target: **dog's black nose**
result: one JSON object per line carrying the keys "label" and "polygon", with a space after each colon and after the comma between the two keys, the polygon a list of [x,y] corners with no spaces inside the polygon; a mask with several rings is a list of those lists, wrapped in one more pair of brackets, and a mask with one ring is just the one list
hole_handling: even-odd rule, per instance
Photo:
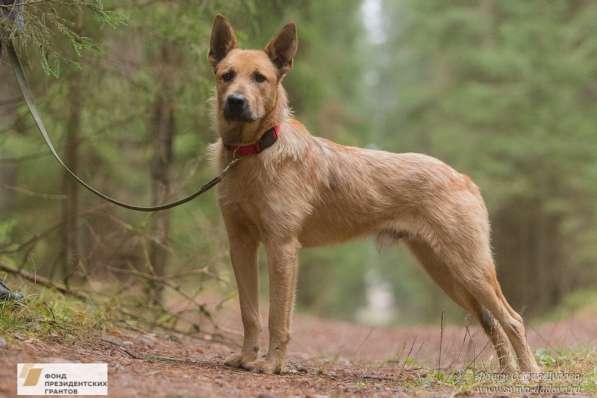
{"label": "dog's black nose", "polygon": [[224,107],[224,115],[228,120],[247,121],[252,121],[252,117],[249,104],[247,98],[240,94],[230,94],[226,99]]}
{"label": "dog's black nose", "polygon": [[247,102],[246,98],[242,95],[238,94],[233,94],[227,97],[227,106],[231,112],[232,113],[238,113],[242,112],[245,107],[247,103]]}

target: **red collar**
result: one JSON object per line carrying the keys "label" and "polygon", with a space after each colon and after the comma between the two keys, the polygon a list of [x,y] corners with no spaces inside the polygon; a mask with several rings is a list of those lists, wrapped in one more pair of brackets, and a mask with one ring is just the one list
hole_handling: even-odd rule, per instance
{"label": "red collar", "polygon": [[280,125],[277,125],[266,131],[256,143],[245,145],[225,145],[226,149],[235,153],[235,155],[240,156],[240,157],[254,155],[259,153],[271,146],[277,141],[280,133]]}

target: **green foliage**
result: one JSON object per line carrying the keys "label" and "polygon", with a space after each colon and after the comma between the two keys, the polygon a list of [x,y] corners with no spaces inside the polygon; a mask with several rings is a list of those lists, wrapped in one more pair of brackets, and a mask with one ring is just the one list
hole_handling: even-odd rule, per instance
{"label": "green foliage", "polygon": [[[93,48],[93,42],[81,32],[82,25],[104,24],[116,27],[124,22],[118,13],[105,10],[102,0],[48,0],[42,1],[25,3],[20,9],[19,13],[22,17],[24,24],[21,28],[16,24],[5,18],[0,18],[0,37],[14,41],[23,51],[27,50],[28,58],[39,59],[41,66],[46,73],[55,77],[59,76],[61,72],[61,63],[66,62],[74,65],[78,65],[78,59],[84,51]],[[3,6],[7,10],[10,6]]]}

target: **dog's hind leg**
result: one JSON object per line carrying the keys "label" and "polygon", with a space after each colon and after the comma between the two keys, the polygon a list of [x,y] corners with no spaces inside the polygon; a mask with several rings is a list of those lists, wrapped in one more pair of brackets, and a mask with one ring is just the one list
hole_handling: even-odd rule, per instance
{"label": "dog's hind leg", "polygon": [[520,370],[524,372],[537,372],[541,371],[527,342],[525,327],[522,317],[515,311],[510,306],[503,295],[495,273],[495,269],[491,261],[491,267],[487,268],[484,275],[480,276],[480,281],[468,284],[465,288],[473,295],[480,305],[487,309],[503,327],[518,357]]}
{"label": "dog's hind leg", "polygon": [[408,247],[431,277],[446,293],[451,299],[475,317],[479,322],[492,343],[494,347],[499,360],[500,368],[504,371],[511,372],[516,370],[516,359],[513,351],[507,336],[500,324],[495,320],[487,310],[483,308],[471,294],[452,275],[444,260],[438,256],[430,246],[424,241],[417,239],[407,240]]}
{"label": "dog's hind leg", "polygon": [[[496,274],[495,267],[491,254],[489,240],[489,229],[484,212],[480,212],[483,208],[465,197],[468,201],[466,208],[458,203],[451,208],[452,212],[446,212],[447,205],[442,209],[443,213],[430,219],[435,220],[433,226],[424,230],[422,235],[426,242],[432,242],[432,246],[435,252],[445,265],[455,282],[472,296],[479,307],[481,312],[481,319],[490,317],[483,316],[483,309],[487,310],[503,329],[516,353],[520,370],[526,372],[536,372],[540,371],[532,352],[527,342],[525,328],[522,318],[508,303],[502,293]],[[487,326],[491,326],[495,323],[487,322]]]}

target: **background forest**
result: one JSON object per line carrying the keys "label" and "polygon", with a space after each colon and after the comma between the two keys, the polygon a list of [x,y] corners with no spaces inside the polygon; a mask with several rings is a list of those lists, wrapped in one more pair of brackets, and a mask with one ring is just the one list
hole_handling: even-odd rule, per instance
{"label": "background forest", "polygon": [[[206,146],[215,139],[209,115],[213,78],[206,56],[211,23],[217,11],[226,15],[235,27],[242,47],[262,47],[287,20],[298,22],[300,45],[294,68],[285,82],[295,114],[315,134],[341,143],[401,152],[423,152],[442,159],[473,178],[481,188],[490,210],[498,272],[508,299],[528,316],[547,316],[558,309],[597,301],[597,222],[597,3],[583,0],[519,1],[261,0],[202,1],[68,1],[48,0],[24,6],[25,31],[18,31],[4,20],[3,31],[13,33],[49,130],[70,165],[95,186],[129,202],[155,204],[187,194],[214,175],[206,157]],[[193,300],[204,318],[211,314],[201,303],[225,301],[235,296],[235,288],[228,261],[226,237],[212,192],[172,211],[148,215],[118,209],[81,190],[48,154],[20,97],[8,63],[0,63],[0,262],[48,277],[54,281],[130,299],[136,305],[166,306],[177,297]],[[378,251],[370,240],[330,248],[302,251],[298,301],[298,310],[328,317],[376,323],[435,322],[443,310],[457,322],[463,318],[402,248]]]}

